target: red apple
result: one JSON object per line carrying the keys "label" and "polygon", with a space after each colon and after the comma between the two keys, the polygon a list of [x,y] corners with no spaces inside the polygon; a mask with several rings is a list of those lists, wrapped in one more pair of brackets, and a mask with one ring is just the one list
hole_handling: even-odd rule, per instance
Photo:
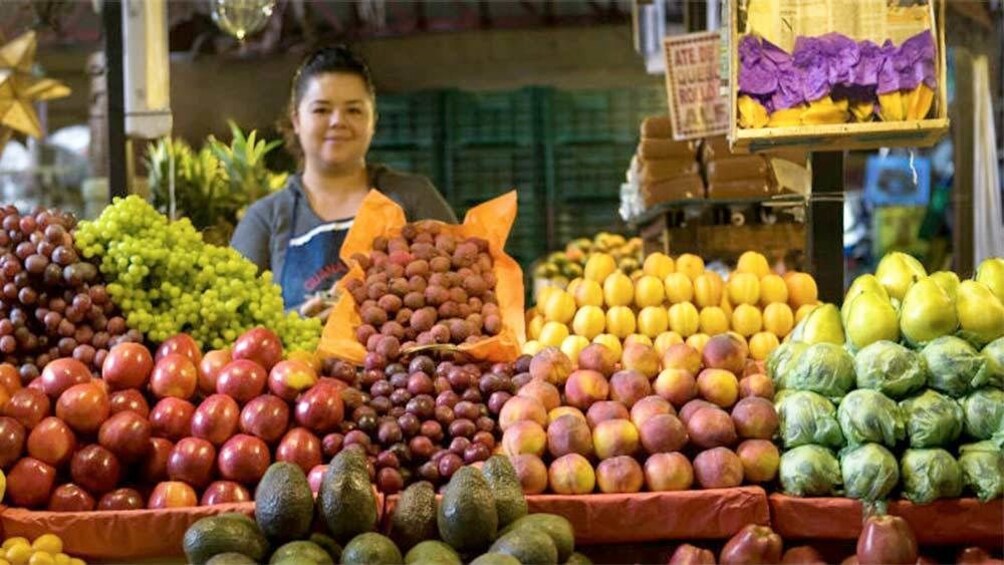
{"label": "red apple", "polygon": [[193,364],[197,366],[200,362],[202,358],[201,350],[195,340],[189,335],[181,332],[161,343],[156,352],[155,358],[155,362],[159,362],[164,357],[171,354],[180,354],[190,359]]}
{"label": "red apple", "polygon": [[243,434],[238,434],[227,441],[220,450],[217,464],[222,478],[249,485],[254,485],[261,479],[271,462],[268,446],[260,439],[254,436]]}
{"label": "red apple", "polygon": [[76,438],[73,432],[64,421],[56,417],[46,417],[29,434],[27,442],[27,448],[30,456],[43,462],[58,468],[69,462],[76,447]]}
{"label": "red apple", "polygon": [[41,390],[37,388],[25,387],[12,394],[10,399],[3,409],[3,415],[14,419],[27,429],[31,429],[43,419],[50,414],[51,402],[48,396]]}
{"label": "red apple", "polygon": [[114,415],[124,411],[132,411],[144,418],[148,418],[150,411],[149,406],[144,396],[137,389],[129,389],[113,392],[110,397],[110,414]]}
{"label": "red apple", "polygon": [[169,397],[161,400],[153,407],[149,417],[152,427],[152,432],[155,437],[162,437],[175,442],[191,434],[191,421],[196,408],[190,402],[177,398]]}
{"label": "red apple", "polygon": [[147,457],[142,463],[142,467],[140,473],[140,477],[146,484],[153,484],[168,479],[167,463],[174,446],[171,441],[163,438],[151,438]]}
{"label": "red apple", "polygon": [[232,361],[222,368],[218,376],[216,384],[216,392],[233,397],[238,403],[243,404],[261,394],[264,390],[268,377],[266,371],[259,365],[253,361],[240,359]]}
{"label": "red apple", "polygon": [[44,368],[41,374],[42,386],[46,394],[51,398],[56,399],[65,391],[74,385],[87,383],[91,381],[92,375],[86,365],[73,358],[59,358],[48,363]]}
{"label": "red apple", "polygon": [[215,447],[209,442],[199,438],[189,437],[181,440],[175,445],[169,456],[167,464],[167,470],[169,478],[174,481],[183,481],[197,488],[205,487],[212,479],[216,455]]}
{"label": "red apple", "polygon": [[215,481],[208,486],[203,493],[200,503],[200,505],[205,506],[233,503],[248,502],[252,500],[251,494],[244,486],[232,481]]}
{"label": "red apple", "polygon": [[140,389],[145,387],[153,369],[154,363],[153,357],[148,349],[140,343],[124,342],[111,347],[101,367],[102,377],[112,391],[131,388]]}
{"label": "red apple", "polygon": [[184,399],[190,398],[195,392],[197,385],[197,368],[188,357],[176,353],[172,353],[165,356],[157,361],[150,378],[150,388],[154,395],[159,398],[172,397]]}
{"label": "red apple", "polygon": [[15,366],[9,363],[0,363],[0,386],[2,386],[11,394],[22,388],[22,384],[19,372]]}
{"label": "red apple", "polygon": [[198,499],[194,490],[191,486],[183,482],[177,481],[166,481],[157,484],[150,495],[147,506],[148,508],[153,509],[177,508],[182,507],[193,507],[198,505]]}
{"label": "red apple", "polygon": [[289,430],[282,439],[276,450],[275,461],[284,461],[296,464],[307,474],[315,466],[321,464],[321,446],[319,438],[308,430],[302,427]]}
{"label": "red apple", "polygon": [[204,439],[210,442],[215,446],[220,446],[236,433],[240,416],[240,408],[235,400],[226,394],[214,394],[203,400],[192,417],[191,428],[192,436]]}
{"label": "red apple", "polygon": [[240,428],[242,432],[256,436],[260,438],[270,445],[278,441],[287,430],[289,421],[289,409],[287,404],[278,397],[267,394],[253,399],[244,406],[240,416]]}
{"label": "red apple", "polygon": [[268,389],[275,395],[287,401],[293,402],[300,393],[315,385],[318,379],[316,371],[306,363],[296,360],[285,360],[278,363],[269,371],[268,382]]}
{"label": "red apple", "polygon": [[103,423],[99,431],[98,438],[99,444],[109,450],[124,463],[132,463],[145,457],[149,452],[152,427],[147,419],[131,411],[126,411],[113,416]]}
{"label": "red apple", "polygon": [[343,419],[344,408],[340,392],[333,387],[326,385],[319,385],[313,387],[303,394],[296,404],[295,409],[296,420],[300,425],[320,434],[325,434],[337,430]]}
{"label": "red apple", "polygon": [[229,348],[213,350],[205,354],[198,366],[198,388],[201,393],[208,396],[216,391],[216,382],[220,371],[224,366],[232,361],[231,353]]}
{"label": "red apple", "polygon": [[45,390],[42,379],[39,376],[30,381],[25,388],[30,388],[34,390],[38,390],[44,394]]}
{"label": "red apple", "polygon": [[47,504],[56,479],[56,469],[48,464],[30,457],[25,457],[17,462],[7,475],[7,485],[6,500],[10,502],[12,506],[31,508],[38,508]]}
{"label": "red apple", "polygon": [[328,465],[320,464],[313,467],[308,474],[308,481],[311,491],[316,494],[319,490],[324,474],[327,471]]}
{"label": "red apple", "polygon": [[94,510],[96,504],[94,498],[86,490],[75,484],[71,483],[67,483],[56,488],[52,493],[48,507],[48,511],[63,512],[82,512]]}
{"label": "red apple", "polygon": [[119,461],[111,451],[97,444],[91,444],[76,452],[73,456],[71,463],[71,474],[73,481],[92,493],[101,494],[112,490],[116,487],[121,476],[121,467]]}
{"label": "red apple", "polygon": [[110,412],[110,402],[108,396],[102,388],[92,383],[74,385],[66,390],[59,398],[56,404],[56,416],[64,420],[74,431],[84,434],[91,434],[97,431],[103,422],[108,419]]}
{"label": "red apple", "polygon": [[259,364],[268,372],[273,366],[282,360],[283,354],[281,342],[276,333],[262,327],[256,327],[247,331],[239,337],[234,344],[232,357],[236,359],[249,359]]}
{"label": "red apple", "polygon": [[90,383],[95,385],[99,387],[104,393],[109,399],[112,392],[107,383],[103,379],[99,378],[91,378]]}
{"label": "red apple", "polygon": [[26,433],[25,427],[19,422],[13,418],[6,416],[0,417],[0,469],[6,470],[21,457],[25,447]]}
{"label": "red apple", "polygon": [[142,509],[146,506],[142,496],[137,490],[130,488],[119,488],[103,495],[97,504],[97,510],[133,510]]}

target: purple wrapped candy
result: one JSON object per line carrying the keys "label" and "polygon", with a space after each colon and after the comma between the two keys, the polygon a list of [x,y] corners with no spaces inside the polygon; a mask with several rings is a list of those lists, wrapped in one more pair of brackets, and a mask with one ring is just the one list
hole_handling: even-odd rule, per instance
{"label": "purple wrapped candy", "polygon": [[770,111],[792,107],[803,102],[802,85],[802,73],[794,64],[792,56],[776,45],[755,36],[747,35],[741,39],[738,50],[740,59],[739,80],[739,89],[740,93],[754,97]]}
{"label": "purple wrapped candy", "polygon": [[804,93],[806,100],[813,101],[828,95],[836,85],[850,82],[860,57],[858,44],[846,36],[836,33],[831,33],[818,37],[797,37],[793,57],[795,66],[804,72]]}
{"label": "purple wrapped candy", "polygon": [[884,62],[884,55],[880,46],[868,40],[865,40],[859,43],[859,57],[857,65],[853,69],[850,82],[855,85],[860,86],[874,86],[878,84],[878,78],[879,72]]}
{"label": "purple wrapped candy", "polygon": [[900,89],[900,75],[896,68],[896,56],[897,50],[890,40],[886,40],[881,49],[883,59],[883,63],[878,73],[877,92],[879,95],[886,94]]}
{"label": "purple wrapped candy", "polygon": [[937,83],[935,75],[935,47],[932,35],[929,31],[925,31],[908,38],[900,47],[897,54],[896,68],[900,76],[900,89],[913,90],[922,82],[932,89],[936,87]]}

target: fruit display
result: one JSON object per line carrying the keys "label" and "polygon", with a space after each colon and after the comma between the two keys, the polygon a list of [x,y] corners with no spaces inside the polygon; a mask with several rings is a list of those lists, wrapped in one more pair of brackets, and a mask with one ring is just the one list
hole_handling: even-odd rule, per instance
{"label": "fruit display", "polygon": [[748,358],[746,344],[737,336],[722,334],[709,339],[701,353],[686,344],[672,344],[661,358],[653,348],[639,343],[628,344],[620,360],[603,344],[590,344],[580,354],[577,367],[557,348],[547,347],[532,358],[528,374],[514,378],[521,386],[500,412],[503,452],[511,458],[527,494],[550,492],[561,494],[618,493],[683,490],[695,487],[710,489],[772,482],[778,469],[779,453],[772,441],[779,424],[772,401],[773,385]]}
{"label": "fruit display", "polygon": [[582,276],[588,256],[593,253],[609,254],[615,261],[618,269],[629,275],[640,268],[642,260],[642,239],[637,237],[627,238],[621,235],[601,231],[592,239],[582,238],[569,242],[563,251],[557,251],[549,254],[535,266],[533,273],[535,279],[543,285],[565,288],[569,282]]}
{"label": "fruit display", "polygon": [[258,274],[256,266],[231,248],[207,244],[187,219],[171,221],[138,196],[115,199],[96,220],[81,222],[75,232],[76,244],[84,258],[94,261],[107,283],[107,293],[122,309],[128,327],[139,331],[152,342],[159,343],[178,333],[189,333],[200,347],[221,349],[251,327],[264,326],[277,333],[286,348],[313,351],[320,336],[320,321],[284,312],[280,289],[268,271]]}
{"label": "fruit display", "polygon": [[560,347],[574,362],[582,348],[591,343],[603,343],[619,355],[628,342],[652,344],[660,354],[671,344],[685,342],[698,349],[709,337],[732,331],[747,341],[753,359],[762,360],[789,334],[796,323],[818,304],[816,283],[808,273],[790,272],[782,276],[772,272],[764,256],[754,252],[742,254],[735,270],[725,279],[713,271],[705,270],[704,261],[695,255],[684,254],[674,259],[659,252],[646,257],[641,270],[629,275],[619,269],[615,260],[608,254],[594,253],[589,256],[582,277],[572,281],[565,290],[547,286],[538,293],[536,306],[527,313],[527,340],[523,352],[533,354],[545,347]]}
{"label": "fruit display", "polygon": [[31,565],[85,565],[85,561],[76,557],[72,557],[63,552],[63,542],[60,537],[53,534],[43,534],[32,540],[18,536],[5,538],[0,549],[0,562],[16,565],[26,564]]}
{"label": "fruit display", "polygon": [[914,259],[894,252],[882,260],[875,275],[863,275],[852,283],[841,311],[829,304],[814,308],[767,361],[768,374],[777,390],[776,405],[780,420],[779,439],[783,448],[778,479],[784,492],[799,496],[845,496],[873,501],[899,496],[920,504],[970,493],[985,501],[1004,496],[1004,337],[1004,308],[994,289],[1000,289],[1004,276],[1001,259],[989,259],[981,265],[975,280],[960,281],[954,273],[942,272],[928,276]]}

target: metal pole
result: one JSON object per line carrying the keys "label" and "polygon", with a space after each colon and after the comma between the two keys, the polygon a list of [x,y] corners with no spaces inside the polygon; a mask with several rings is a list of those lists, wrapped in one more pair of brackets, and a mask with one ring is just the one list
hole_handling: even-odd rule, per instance
{"label": "metal pole", "polygon": [[816,280],[820,300],[839,304],[843,296],[844,281],[843,229],[844,151],[839,151],[812,152],[812,192],[808,208],[807,245],[811,271]]}
{"label": "metal pole", "polygon": [[108,177],[110,198],[129,195],[129,187],[127,153],[128,148],[125,130],[124,86],[122,16],[122,7],[121,0],[103,0],[102,13],[105,43],[105,71],[107,90],[106,94],[107,108],[106,118],[108,122]]}

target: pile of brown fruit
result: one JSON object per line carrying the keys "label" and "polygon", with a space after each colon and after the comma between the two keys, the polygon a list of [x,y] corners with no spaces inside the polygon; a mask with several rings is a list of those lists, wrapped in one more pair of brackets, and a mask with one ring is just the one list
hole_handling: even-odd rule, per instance
{"label": "pile of brown fruit", "polygon": [[354,296],[363,324],[357,329],[356,336],[372,355],[382,356],[387,362],[395,361],[402,351],[417,345],[472,343],[498,334],[502,328],[502,320],[495,294],[496,279],[487,240],[472,237],[464,239],[441,231],[441,225],[433,221],[406,224],[397,238],[375,238],[370,255],[356,254],[352,257],[365,270],[365,278],[346,281],[346,289]]}

